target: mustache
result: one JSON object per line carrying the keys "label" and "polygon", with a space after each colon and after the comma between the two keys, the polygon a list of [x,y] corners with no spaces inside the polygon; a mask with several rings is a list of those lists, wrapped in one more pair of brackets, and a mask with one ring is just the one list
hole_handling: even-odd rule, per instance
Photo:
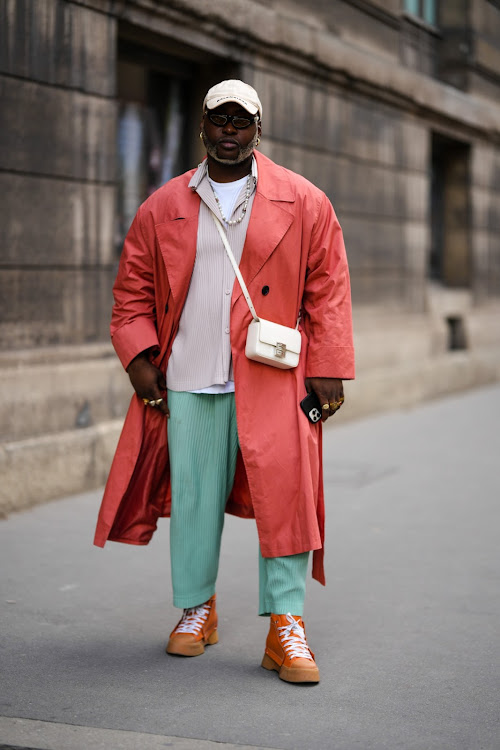
{"label": "mustache", "polygon": [[216,141],[216,145],[217,145],[224,142],[227,143],[231,143],[237,146],[239,146],[239,144],[237,140],[233,138],[229,137],[221,137]]}

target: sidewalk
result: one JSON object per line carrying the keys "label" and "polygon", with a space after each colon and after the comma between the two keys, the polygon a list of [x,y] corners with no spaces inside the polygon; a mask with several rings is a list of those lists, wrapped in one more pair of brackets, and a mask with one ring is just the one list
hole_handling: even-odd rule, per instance
{"label": "sidewalk", "polygon": [[326,589],[310,581],[305,616],[309,642],[316,654],[322,680],[319,686],[290,686],[260,667],[268,622],[257,617],[257,538],[253,522],[227,517],[218,590],[220,643],[195,660],[171,658],[164,654],[166,639],[179,614],[170,604],[167,520],[162,522],[149,548],[110,544],[102,551],[91,546],[100,493],[90,493],[41,506],[0,523],[2,669],[1,688],[0,750],[11,746],[33,750],[154,750],[167,747],[183,750],[233,749],[278,748],[292,750],[499,750],[500,602],[498,594],[500,578],[500,386],[493,386],[409,410],[325,429],[325,481],[327,506]]}

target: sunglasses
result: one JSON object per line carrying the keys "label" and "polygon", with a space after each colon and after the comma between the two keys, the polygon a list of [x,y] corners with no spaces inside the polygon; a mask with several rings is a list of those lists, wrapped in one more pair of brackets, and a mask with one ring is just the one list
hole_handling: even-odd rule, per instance
{"label": "sunglasses", "polygon": [[219,127],[223,127],[229,122],[237,129],[244,129],[248,127],[259,120],[258,116],[256,115],[252,118],[247,118],[239,116],[205,112],[205,114],[211,123]]}

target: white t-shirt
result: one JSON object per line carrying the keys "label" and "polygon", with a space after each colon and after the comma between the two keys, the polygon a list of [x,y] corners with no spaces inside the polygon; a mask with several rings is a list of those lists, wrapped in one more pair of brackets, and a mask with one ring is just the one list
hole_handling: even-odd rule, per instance
{"label": "white t-shirt", "polygon": [[209,177],[207,178],[221,204],[222,212],[226,218],[230,220],[235,206],[236,201],[242,189],[246,184],[248,178],[244,177],[239,180],[226,183],[222,183],[216,182]]}
{"label": "white t-shirt", "polygon": [[[221,183],[213,181],[209,176],[208,179],[221,205],[223,215],[229,219],[231,218],[236,202],[242,188],[246,183],[248,178],[244,177],[239,180],[226,183]],[[223,384],[215,384],[199,390],[189,391],[193,393],[218,394],[231,393],[235,391],[234,381],[230,380]]]}

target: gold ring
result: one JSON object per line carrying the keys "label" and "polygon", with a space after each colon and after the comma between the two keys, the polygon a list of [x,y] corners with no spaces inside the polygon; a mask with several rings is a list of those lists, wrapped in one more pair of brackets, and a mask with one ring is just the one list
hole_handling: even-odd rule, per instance
{"label": "gold ring", "polygon": [[163,402],[163,398],[160,398],[155,401],[155,405],[157,406]]}
{"label": "gold ring", "polygon": [[328,403],[326,403],[322,405],[322,410],[329,410],[330,404]]}
{"label": "gold ring", "polygon": [[150,404],[149,403],[149,399],[147,398],[142,398],[143,403],[146,405]]}

